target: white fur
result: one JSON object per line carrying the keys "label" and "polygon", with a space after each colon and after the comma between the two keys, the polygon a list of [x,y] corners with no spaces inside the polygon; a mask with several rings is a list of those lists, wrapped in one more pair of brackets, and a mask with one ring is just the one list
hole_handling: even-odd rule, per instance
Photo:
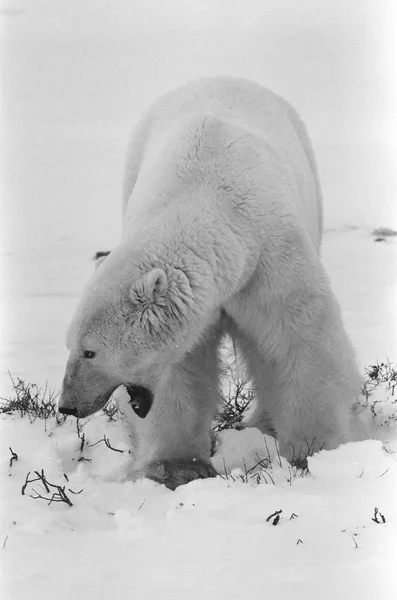
{"label": "white fur", "polygon": [[230,333],[243,352],[257,390],[258,408],[250,424],[267,431],[271,422],[286,456],[295,458],[310,446],[330,448],[353,438],[351,407],[361,387],[352,350],[342,324],[339,308],[319,257],[322,224],[321,195],[313,153],[304,125],[292,107],[277,95],[251,82],[225,77],[196,81],[161,98],[140,120],[127,153],[123,198],[124,225],[121,243],[97,270],[87,288],[69,335],[70,350],[81,368],[81,349],[91,345],[98,353],[97,372],[116,372],[121,384],[127,381],[150,387],[154,393],[154,406],[145,420],[137,423],[140,440],[136,470],[175,486],[196,476],[205,476],[210,454],[210,424],[219,399],[219,377],[218,346],[223,333]]}

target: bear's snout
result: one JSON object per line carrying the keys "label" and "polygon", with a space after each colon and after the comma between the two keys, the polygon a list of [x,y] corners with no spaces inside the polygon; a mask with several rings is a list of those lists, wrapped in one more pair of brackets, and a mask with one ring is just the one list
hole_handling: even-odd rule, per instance
{"label": "bear's snout", "polygon": [[65,415],[69,415],[73,416],[77,418],[78,414],[77,408],[75,407],[73,408],[59,407],[59,412]]}
{"label": "bear's snout", "polygon": [[103,408],[116,388],[121,384],[116,378],[112,379],[98,371],[91,370],[91,372],[85,373],[79,373],[70,360],[67,366],[66,372],[63,383],[62,390],[58,403],[58,411],[65,415],[70,415],[76,418],[85,418],[93,414]]}

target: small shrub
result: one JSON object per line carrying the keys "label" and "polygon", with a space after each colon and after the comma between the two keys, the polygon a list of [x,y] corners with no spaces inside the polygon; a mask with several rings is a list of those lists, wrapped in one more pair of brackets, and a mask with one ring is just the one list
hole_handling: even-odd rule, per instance
{"label": "small shrub", "polygon": [[[384,387],[388,394],[394,397],[397,384],[397,370],[394,364],[389,361],[385,363],[377,363],[366,368],[365,369],[365,378],[362,391],[364,397],[368,400],[378,386]],[[397,393],[396,398],[397,400]]]}
{"label": "small shrub", "polygon": [[362,389],[363,403],[370,408],[372,415],[375,420],[377,427],[386,427],[393,425],[397,422],[397,369],[394,363],[387,361],[388,362],[377,363],[365,369],[365,378]]}
{"label": "small shrub", "polygon": [[119,405],[117,400],[111,397],[105,406],[103,407],[102,412],[107,416],[109,421],[112,422],[117,421],[117,419],[124,416],[124,413],[120,410]]}
{"label": "small shrub", "polygon": [[218,410],[213,426],[214,432],[219,432],[226,429],[238,429],[243,427],[242,423],[246,415],[254,400],[254,393],[247,373],[244,367],[240,364],[238,356],[234,355],[233,360],[229,359],[225,361],[224,368],[224,399]]}
{"label": "small shrub", "polygon": [[397,231],[391,229],[391,228],[384,227],[380,227],[374,230],[373,230],[372,234],[376,237],[384,238],[387,237],[392,237],[397,236]]}
{"label": "small shrub", "polygon": [[0,398],[0,414],[18,414],[22,417],[27,416],[32,422],[38,418],[46,420],[52,417],[55,418],[58,424],[64,423],[66,416],[59,413],[57,409],[57,404],[56,400],[59,394],[48,389],[48,387],[41,389],[35,384],[28,384],[23,380],[19,378],[14,379],[10,375],[12,382],[14,395],[8,399]]}

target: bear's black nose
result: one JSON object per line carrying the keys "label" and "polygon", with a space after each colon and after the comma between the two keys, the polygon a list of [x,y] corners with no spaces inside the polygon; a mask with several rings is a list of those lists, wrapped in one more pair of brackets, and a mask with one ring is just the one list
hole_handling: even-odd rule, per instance
{"label": "bear's black nose", "polygon": [[60,409],[59,407],[59,412],[66,415],[71,415],[77,418],[77,409],[76,407],[72,408],[61,407]]}

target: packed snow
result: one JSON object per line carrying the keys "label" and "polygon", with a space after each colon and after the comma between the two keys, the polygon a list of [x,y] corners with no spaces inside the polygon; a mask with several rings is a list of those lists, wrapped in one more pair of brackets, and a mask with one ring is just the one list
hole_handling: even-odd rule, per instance
{"label": "packed snow", "polygon": [[[391,61],[381,59],[379,40],[386,44],[391,31],[377,1],[350,1],[348,13],[332,0],[325,0],[321,5],[305,0],[293,7],[284,1],[231,0],[226,15],[219,0],[197,2],[187,11],[182,2],[115,0],[105,9],[93,0],[63,3],[59,0],[23,0],[3,3],[2,57],[6,122],[2,123],[6,151],[2,195],[7,227],[2,232],[1,263],[2,302],[7,312],[2,324],[0,396],[13,395],[10,375],[59,391],[66,359],[65,332],[83,285],[93,268],[91,258],[97,250],[110,250],[117,242],[120,227],[119,192],[124,150],[131,127],[143,108],[161,92],[201,75],[231,74],[251,78],[278,91],[294,104],[307,121],[318,159],[326,206],[322,254],[362,371],[371,365],[397,359],[396,314],[397,236],[372,234],[377,227],[397,228],[394,206],[397,188],[391,165],[392,98],[387,82]],[[78,423],[69,417],[63,425],[15,414],[0,417],[1,599],[122,599],[130,597],[167,600],[240,599],[370,600],[397,597],[395,566],[397,531],[396,400],[391,386],[375,386],[364,415],[370,421],[374,439],[320,452],[309,459],[309,473],[296,470],[279,454],[273,439],[254,429],[221,431],[213,460],[218,478],[191,482],[173,492],[149,480],[128,481],[131,441],[120,417],[113,421],[101,413]],[[119,402],[127,420],[132,417],[121,392]],[[64,502],[44,500],[63,489]]]}

